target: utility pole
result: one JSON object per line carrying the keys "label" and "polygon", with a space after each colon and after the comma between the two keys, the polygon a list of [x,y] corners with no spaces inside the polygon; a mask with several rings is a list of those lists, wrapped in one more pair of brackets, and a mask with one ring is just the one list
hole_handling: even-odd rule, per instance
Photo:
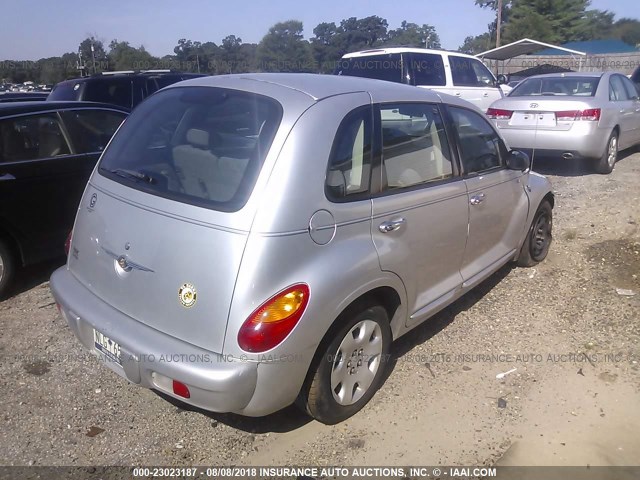
{"label": "utility pole", "polygon": [[496,39],[496,48],[500,47],[501,41],[501,34],[502,12],[502,6],[503,0],[497,0],[497,18]]}
{"label": "utility pole", "polygon": [[95,56],[94,52],[95,52],[93,41],[92,39],[91,44],[91,48],[93,67],[93,73],[96,74],[96,67]]}

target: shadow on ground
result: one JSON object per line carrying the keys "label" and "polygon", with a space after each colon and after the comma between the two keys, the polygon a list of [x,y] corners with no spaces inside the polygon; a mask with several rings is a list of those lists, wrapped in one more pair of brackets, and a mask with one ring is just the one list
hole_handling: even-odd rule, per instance
{"label": "shadow on ground", "polygon": [[[533,170],[544,175],[553,175],[571,177],[589,175],[599,175],[595,172],[594,161],[575,159],[566,160],[559,157],[555,158],[544,157],[542,158],[534,158],[533,163]],[[617,163],[623,162],[637,151],[632,148],[623,151],[619,153]]]}
{"label": "shadow on ground", "polygon": [[64,257],[40,263],[19,269],[16,273],[14,284],[7,293],[5,298],[9,298],[23,293],[44,282],[48,281],[54,271],[61,266],[65,264],[66,259]]}

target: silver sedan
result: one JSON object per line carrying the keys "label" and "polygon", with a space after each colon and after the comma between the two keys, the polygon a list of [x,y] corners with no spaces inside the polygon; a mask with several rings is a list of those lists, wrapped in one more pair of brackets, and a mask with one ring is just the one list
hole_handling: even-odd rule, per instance
{"label": "silver sedan", "polygon": [[640,144],[640,100],[636,88],[626,76],[615,72],[600,73],[566,73],[533,76],[523,81],[506,97],[493,103],[487,112],[511,147],[531,152],[533,156],[551,156],[564,159],[579,158],[593,160],[595,169],[600,173],[609,173],[613,170],[619,151]]}

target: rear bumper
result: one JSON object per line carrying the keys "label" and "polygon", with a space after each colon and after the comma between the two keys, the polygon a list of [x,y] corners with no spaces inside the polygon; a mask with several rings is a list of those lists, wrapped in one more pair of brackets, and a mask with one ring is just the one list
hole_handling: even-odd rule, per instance
{"label": "rear bumper", "polygon": [[[213,353],[165,334],[136,321],[107,304],[94,295],[75,279],[65,266],[53,272],[50,284],[53,295],[70,327],[83,346],[103,360],[105,365],[134,384],[157,390],[191,405],[211,411],[242,413],[246,415],[261,414],[264,408],[274,411],[287,405],[262,405],[253,412],[246,409],[253,397],[258,383],[258,363],[244,361]],[[122,366],[108,359],[94,347],[93,328],[120,344]],[[175,395],[172,390],[172,378],[189,386],[190,395],[188,399]]]}
{"label": "rear bumper", "polygon": [[511,148],[529,151],[535,148],[537,157],[543,154],[547,156],[556,156],[561,159],[563,153],[569,153],[576,158],[594,159],[600,157],[604,151],[611,131],[597,126],[596,122],[577,122],[570,130],[564,131],[506,128],[499,128],[501,133]]}

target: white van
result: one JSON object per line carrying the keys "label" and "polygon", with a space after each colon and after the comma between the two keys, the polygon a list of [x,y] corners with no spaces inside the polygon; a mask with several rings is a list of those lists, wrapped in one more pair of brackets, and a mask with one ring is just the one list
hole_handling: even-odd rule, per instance
{"label": "white van", "polygon": [[491,72],[480,60],[475,57],[461,53],[417,48],[396,47],[369,50],[345,54],[336,67],[334,74],[371,78],[407,84],[431,89],[462,98],[474,104],[485,112],[493,102],[504,96],[496,79]]}

